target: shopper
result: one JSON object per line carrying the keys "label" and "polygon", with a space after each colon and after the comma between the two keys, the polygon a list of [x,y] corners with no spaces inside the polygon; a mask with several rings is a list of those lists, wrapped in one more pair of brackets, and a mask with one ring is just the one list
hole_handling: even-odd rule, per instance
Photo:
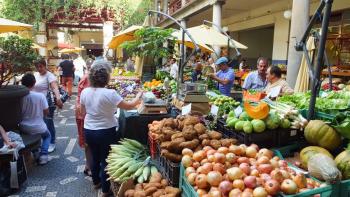
{"label": "shopper", "polygon": [[103,196],[110,196],[110,184],[107,180],[108,177],[105,171],[107,157],[110,149],[110,145],[118,142],[120,138],[120,133],[115,131],[118,127],[118,122],[114,115],[118,108],[125,109],[133,109],[136,105],[140,104],[141,93],[138,93],[135,99],[131,102],[125,102],[118,94],[115,90],[107,89],[106,86],[109,82],[110,78],[110,73],[108,70],[110,62],[105,61],[100,61],[93,65],[89,74],[90,87],[86,88],[82,91],[80,100],[81,106],[81,112],[86,115],[84,121],[84,133],[86,142],[90,148],[92,155],[92,176],[94,187],[98,188],[101,184],[102,188]]}
{"label": "shopper", "polygon": [[86,62],[85,61],[80,55],[76,54],[73,56],[77,57],[73,60],[74,68],[74,86],[78,85],[79,82],[84,75],[84,70],[86,66]]}
{"label": "shopper", "polygon": [[282,77],[282,73],[281,69],[277,66],[272,66],[268,68],[267,72],[267,76],[268,84],[265,90],[265,93],[266,91],[267,95],[270,95],[272,91],[276,92],[277,90],[279,93],[279,94],[275,96],[271,96],[274,97],[275,97],[281,94],[293,94],[294,90],[291,88],[289,86],[287,82],[280,77]]}
{"label": "shopper", "polygon": [[179,67],[176,62],[176,59],[175,58],[171,58],[170,61],[171,66],[170,67],[170,76],[174,79],[176,80],[178,76]]}
{"label": "shopper", "polygon": [[30,135],[35,135],[40,134],[42,138],[41,151],[40,150],[39,164],[42,165],[46,164],[48,161],[48,151],[50,143],[51,137],[50,133],[44,121],[44,115],[48,115],[49,112],[48,105],[46,98],[43,94],[39,93],[33,91],[33,88],[36,82],[34,75],[30,73],[26,73],[22,78],[22,84],[30,90],[29,94],[24,97],[22,101],[22,119],[19,125],[22,131]]}
{"label": "shopper", "polygon": [[62,54],[62,57],[63,61],[59,64],[59,68],[62,72],[62,83],[63,87],[70,97],[72,96],[72,89],[74,76],[74,72],[75,70],[73,62],[70,60],[69,59],[69,55],[65,54]]}
{"label": "shopper", "polygon": [[266,58],[262,57],[260,57],[257,62],[257,69],[259,70],[249,73],[248,75],[245,79],[244,83],[242,87],[245,90],[263,90],[267,86],[267,82],[266,73],[268,66],[268,61]]}
{"label": "shopper", "polygon": [[215,74],[216,73],[213,73],[209,74],[209,78],[210,76],[211,78],[219,83],[219,89],[220,93],[224,95],[229,96],[231,95],[231,90],[233,86],[234,80],[235,79],[233,69],[229,68],[228,63],[228,59],[225,57],[221,57],[214,63],[219,66],[220,71]]}
{"label": "shopper", "polygon": [[89,87],[89,82],[88,77],[91,66],[92,65],[94,60],[92,59],[87,59],[86,64],[86,72],[85,74],[81,79],[78,85],[77,100],[76,98],[75,112],[77,128],[78,132],[79,146],[84,149],[85,153],[86,162],[85,165],[84,174],[91,176],[91,164],[92,166],[91,152],[90,147],[85,143],[85,139],[83,130],[84,126],[84,122],[85,114],[82,114],[81,111],[80,99],[81,93],[85,88]]}
{"label": "shopper", "polygon": [[202,75],[202,71],[203,67],[201,63],[199,62],[197,63],[196,64],[196,65],[192,73],[192,82],[197,82],[195,81],[201,80]]}
{"label": "shopper", "polygon": [[56,132],[54,124],[54,113],[56,109],[56,107],[61,108],[63,107],[63,103],[60,99],[56,99],[55,103],[52,103],[52,99],[48,97],[48,91],[51,90],[54,94],[56,98],[60,98],[60,95],[56,76],[47,70],[46,62],[45,59],[40,59],[34,63],[37,71],[34,74],[36,82],[33,89],[34,92],[38,92],[43,94],[47,98],[49,109],[49,114],[44,117],[44,120],[46,124],[51,136],[51,140],[49,148],[49,153],[53,152],[55,149],[55,137]]}

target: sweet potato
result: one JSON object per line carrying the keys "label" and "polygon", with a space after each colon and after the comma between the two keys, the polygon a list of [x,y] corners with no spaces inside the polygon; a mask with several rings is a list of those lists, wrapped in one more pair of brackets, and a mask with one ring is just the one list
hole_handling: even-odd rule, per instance
{"label": "sweet potato", "polygon": [[209,135],[206,133],[204,134],[203,134],[198,137],[200,141],[201,139],[201,141],[205,139],[210,139]]}
{"label": "sweet potato", "polygon": [[221,147],[221,142],[219,140],[213,139],[214,140],[210,140],[210,146],[215,149],[217,149]]}
{"label": "sweet potato", "polygon": [[171,141],[164,141],[166,142],[162,142],[160,145],[161,148],[164,149],[168,149],[169,144],[170,146]]}
{"label": "sweet potato", "polygon": [[154,180],[152,181],[158,181],[156,182],[151,182],[147,184],[144,188],[144,190],[146,190],[152,187],[157,187],[158,189],[162,187],[161,183],[159,182],[161,181]]}
{"label": "sweet potato", "polygon": [[171,152],[176,153],[180,153],[182,150],[180,146],[181,143],[186,141],[185,138],[181,137],[182,138],[177,138],[171,141],[170,144],[169,144],[167,149]]}
{"label": "sweet potato", "polygon": [[157,190],[157,191],[153,193],[152,197],[160,197],[160,196],[165,194],[164,189],[161,189]]}
{"label": "sweet potato", "polygon": [[135,191],[134,196],[135,197],[146,197],[147,196],[145,191]]}
{"label": "sweet potato", "polygon": [[143,190],[143,188],[142,184],[136,184],[135,189],[135,191]]}
{"label": "sweet potato", "polygon": [[161,183],[164,188],[167,186],[169,185],[167,184],[169,184],[167,179],[163,179],[162,178]]}
{"label": "sweet potato", "polygon": [[182,157],[182,155],[181,154],[177,154],[169,152],[169,151],[164,149],[164,150],[161,151],[161,155],[165,157],[171,161],[175,163],[179,163],[181,161]]}
{"label": "sweet potato", "polygon": [[165,189],[165,193],[168,194],[176,194],[174,195],[179,196],[181,194],[181,190],[179,188],[175,188],[170,186],[167,186]]}
{"label": "sweet potato", "polygon": [[151,175],[149,183],[160,183],[162,179],[162,177],[161,173],[157,172],[155,174]]}
{"label": "sweet potato", "polygon": [[126,197],[134,197],[135,190],[134,189],[130,189],[128,190],[124,193],[124,196]]}
{"label": "sweet potato", "polygon": [[188,130],[181,132],[183,133],[183,137],[184,137],[186,141],[193,140],[195,138],[197,138],[197,133],[193,130]]}
{"label": "sweet potato", "polygon": [[152,195],[153,193],[157,191],[157,187],[152,187],[148,188],[146,191],[145,189],[146,196]]}
{"label": "sweet potato", "polygon": [[163,124],[163,128],[164,127],[176,128],[175,125],[176,127],[175,122],[173,118],[167,118],[169,119],[165,119]]}
{"label": "sweet potato", "polygon": [[183,142],[179,145],[181,149],[188,148],[193,150],[194,149],[199,145],[199,141],[198,139],[194,139],[190,141]]}
{"label": "sweet potato", "polygon": [[222,138],[222,134],[216,131],[212,131],[208,132],[208,134],[212,140],[215,139],[216,140],[220,140]]}
{"label": "sweet potato", "polygon": [[204,134],[207,130],[205,126],[201,123],[197,123],[194,127],[194,129],[197,133],[199,135]]}

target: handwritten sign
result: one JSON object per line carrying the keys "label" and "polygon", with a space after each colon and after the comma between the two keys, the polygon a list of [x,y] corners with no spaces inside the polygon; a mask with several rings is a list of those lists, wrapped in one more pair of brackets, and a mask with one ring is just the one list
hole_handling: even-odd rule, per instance
{"label": "handwritten sign", "polygon": [[240,106],[238,106],[234,111],[236,117],[239,117],[240,115],[243,111],[242,107]]}
{"label": "handwritten sign", "polygon": [[191,103],[183,107],[182,108],[182,115],[185,115],[190,114],[191,110]]}
{"label": "handwritten sign", "polygon": [[282,86],[281,88],[281,86],[277,86],[273,88],[272,87],[268,95],[266,95],[270,98],[274,98],[278,97],[281,91]]}

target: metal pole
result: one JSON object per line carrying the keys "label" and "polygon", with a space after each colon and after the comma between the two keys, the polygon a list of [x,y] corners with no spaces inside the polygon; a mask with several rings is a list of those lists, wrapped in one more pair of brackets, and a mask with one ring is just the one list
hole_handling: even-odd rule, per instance
{"label": "metal pole", "polygon": [[309,110],[308,119],[310,120],[314,118],[315,112],[315,108],[316,100],[320,84],[320,75],[322,67],[324,62],[325,46],[327,37],[329,22],[333,0],[326,0],[322,2],[326,3],[325,4],[325,8],[322,22],[321,35],[319,43],[319,48],[317,56],[315,71],[315,78],[312,82],[312,88],[311,92],[312,94],[310,99]]}
{"label": "metal pole", "polygon": [[[182,66],[185,60],[185,41],[184,43],[185,39],[185,33],[186,32],[182,31],[182,37],[181,52],[181,56],[180,65]],[[179,77],[180,80],[179,80],[182,84],[183,82],[183,68],[179,69],[180,72]]]}

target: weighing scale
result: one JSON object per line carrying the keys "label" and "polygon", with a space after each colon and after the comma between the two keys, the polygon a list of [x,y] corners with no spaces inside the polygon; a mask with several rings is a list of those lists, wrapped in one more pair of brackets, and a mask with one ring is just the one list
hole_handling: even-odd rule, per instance
{"label": "weighing scale", "polygon": [[160,99],[155,99],[157,100],[153,103],[148,103],[142,102],[142,103],[138,108],[138,112],[140,115],[153,114],[166,114],[168,113],[167,108],[166,102]]}

